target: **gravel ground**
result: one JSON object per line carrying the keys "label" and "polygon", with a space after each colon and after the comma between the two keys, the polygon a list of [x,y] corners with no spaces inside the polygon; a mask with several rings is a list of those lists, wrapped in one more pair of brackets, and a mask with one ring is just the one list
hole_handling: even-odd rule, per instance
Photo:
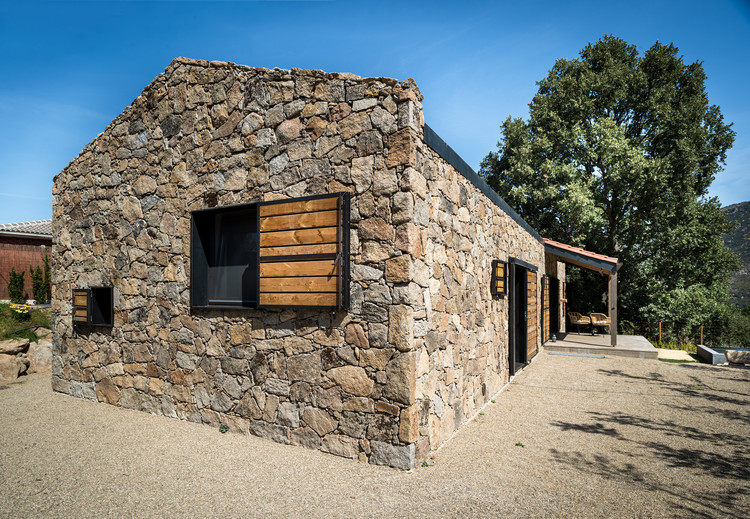
{"label": "gravel ground", "polygon": [[35,375],[0,389],[0,517],[472,517],[716,517],[747,518],[750,514],[750,370],[621,358],[595,358],[551,355],[544,352],[429,462],[430,466],[403,472],[232,433],[222,434],[214,428],[52,394],[49,376]]}

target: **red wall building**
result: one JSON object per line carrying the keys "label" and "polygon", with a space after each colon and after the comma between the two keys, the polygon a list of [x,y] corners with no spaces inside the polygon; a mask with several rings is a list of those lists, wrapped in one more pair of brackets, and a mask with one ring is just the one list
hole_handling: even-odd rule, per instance
{"label": "red wall building", "polygon": [[18,272],[24,272],[25,290],[27,299],[33,299],[29,268],[42,264],[42,257],[49,252],[52,242],[52,232],[51,220],[34,221],[5,224],[0,224],[0,301],[9,299],[8,290],[9,274],[12,267]]}

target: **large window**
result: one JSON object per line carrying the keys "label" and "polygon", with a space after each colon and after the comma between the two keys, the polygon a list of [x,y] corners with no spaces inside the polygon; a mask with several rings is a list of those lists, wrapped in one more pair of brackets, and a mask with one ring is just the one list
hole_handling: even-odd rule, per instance
{"label": "large window", "polygon": [[324,307],[333,309],[348,307],[349,211],[348,192],[336,194],[208,209],[193,212],[191,244],[192,263],[191,274],[191,305],[198,308]]}

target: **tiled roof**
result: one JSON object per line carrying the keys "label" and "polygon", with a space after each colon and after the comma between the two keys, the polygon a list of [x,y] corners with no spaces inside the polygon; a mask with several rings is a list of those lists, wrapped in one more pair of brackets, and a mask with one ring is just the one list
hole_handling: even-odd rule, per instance
{"label": "tiled roof", "polygon": [[44,235],[52,237],[52,222],[51,218],[46,220],[38,220],[34,221],[0,224],[0,233],[11,233],[37,235]]}
{"label": "tiled roof", "polygon": [[585,261],[586,258],[600,262],[605,262],[611,264],[616,267],[619,261],[618,258],[610,257],[605,255],[592,252],[576,247],[544,238],[543,241],[545,245],[570,253],[579,257]]}

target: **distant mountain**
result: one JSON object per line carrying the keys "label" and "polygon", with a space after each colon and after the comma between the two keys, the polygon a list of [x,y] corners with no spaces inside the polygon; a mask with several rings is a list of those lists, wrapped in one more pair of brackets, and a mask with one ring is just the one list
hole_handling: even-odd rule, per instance
{"label": "distant mountain", "polygon": [[750,305],[750,200],[722,208],[730,222],[734,223],[738,226],[732,231],[724,235],[724,244],[737,254],[743,267],[732,275],[731,299],[734,304],[744,307]]}

